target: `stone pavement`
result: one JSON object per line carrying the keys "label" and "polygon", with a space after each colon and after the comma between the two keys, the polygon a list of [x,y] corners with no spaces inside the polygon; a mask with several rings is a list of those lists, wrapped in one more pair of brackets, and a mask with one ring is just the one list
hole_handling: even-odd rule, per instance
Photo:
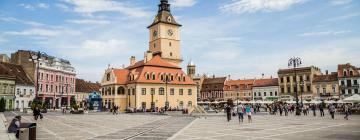
{"label": "stone pavement", "polygon": [[[37,139],[42,140],[81,140],[85,139],[98,140],[112,140],[116,139],[131,140],[161,140],[165,139],[176,140],[235,140],[242,139],[267,140],[271,139],[276,140],[288,139],[295,140],[360,140],[360,116],[352,115],[348,121],[344,120],[342,115],[337,115],[335,120],[330,119],[329,114],[325,117],[301,116],[276,116],[263,114],[259,113],[253,116],[253,123],[248,123],[246,117],[243,123],[239,123],[236,117],[228,123],[225,115],[220,113],[216,115],[202,116],[199,118],[178,115],[170,116],[143,114],[129,114],[111,115],[110,113],[103,112],[86,115],[63,115],[60,113],[53,113],[45,114],[44,119],[37,121]],[[1,131],[0,136],[1,140],[14,139],[14,134],[7,134],[5,128],[7,127],[2,127],[2,120],[0,126]],[[34,122],[32,115],[22,114],[23,122]],[[6,121],[10,121],[17,113],[9,112],[5,112]]]}
{"label": "stone pavement", "polygon": [[243,123],[238,122],[237,118],[233,118],[233,121],[227,122],[225,116],[221,117],[218,116],[214,117],[203,117],[192,122],[192,124],[178,133],[171,139],[176,140],[237,140],[241,139],[256,140],[283,140],[287,139],[296,140],[360,140],[360,116],[351,115],[349,121],[344,120],[342,115],[336,116],[335,120],[330,119],[329,115],[324,117],[302,116],[289,116],[257,115],[253,115],[253,123],[248,123],[246,117]]}

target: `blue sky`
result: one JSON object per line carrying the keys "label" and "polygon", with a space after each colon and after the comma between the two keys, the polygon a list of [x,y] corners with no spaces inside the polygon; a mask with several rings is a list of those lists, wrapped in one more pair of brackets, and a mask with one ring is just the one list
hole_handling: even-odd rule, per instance
{"label": "blue sky", "polygon": [[[360,1],[356,0],[170,0],[172,5],[171,10],[177,21],[183,25],[181,29],[181,47],[184,60],[183,69],[191,58],[197,66],[197,73],[220,76],[226,76],[230,74],[232,79],[238,79],[260,77],[263,72],[266,77],[275,76],[278,68],[287,68],[287,62],[289,58],[294,56],[301,57],[303,61],[303,66],[315,65],[324,70],[336,71],[337,64],[344,63],[351,63],[360,67],[360,25]],[[70,60],[77,71],[78,77],[93,81],[99,81],[108,64],[112,67],[121,67],[129,64],[129,57],[133,55],[139,60],[143,59],[143,54],[148,48],[149,33],[146,27],[151,23],[157,11],[158,0],[5,0],[1,0],[0,5],[0,53],[9,54],[19,49],[44,51],[48,54]]]}

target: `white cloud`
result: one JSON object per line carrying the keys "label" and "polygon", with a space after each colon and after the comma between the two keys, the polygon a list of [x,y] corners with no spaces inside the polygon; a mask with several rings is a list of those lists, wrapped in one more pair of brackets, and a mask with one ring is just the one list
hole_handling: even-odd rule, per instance
{"label": "white cloud", "polygon": [[43,26],[44,24],[38,22],[32,21],[23,20],[11,17],[0,17],[0,21],[7,22],[11,22],[15,23],[13,22],[18,23],[25,24],[33,26]]}
{"label": "white cloud", "polygon": [[312,32],[308,32],[300,34],[300,36],[306,37],[313,36],[321,36],[334,35],[338,35],[353,32],[349,30],[344,30],[334,31],[328,30],[330,31],[326,31]]}
{"label": "white cloud", "polygon": [[349,14],[340,16],[331,18],[324,20],[326,22],[334,21],[345,20],[355,17],[360,16],[360,13],[351,13]]}
{"label": "white cloud", "polygon": [[108,0],[63,0],[63,2],[65,2],[69,4],[74,5],[74,11],[82,14],[90,16],[94,13],[101,12],[119,12],[128,16],[137,17],[144,17],[149,16],[149,12],[145,12],[143,8],[135,7],[125,3],[116,1]]}
{"label": "white cloud", "polygon": [[45,3],[41,3],[37,4],[38,9],[39,8],[48,9],[49,7],[49,5]]}
{"label": "white cloud", "polygon": [[31,28],[33,29],[29,29],[21,31],[6,31],[5,33],[6,35],[23,36],[38,36],[49,37],[53,36],[68,35],[77,35],[81,34],[80,32],[72,30],[64,29],[47,29],[35,28]]}
{"label": "white cloud", "polygon": [[334,5],[341,5],[348,4],[352,2],[352,0],[331,0],[330,3]]}
{"label": "white cloud", "polygon": [[61,10],[68,12],[66,11],[70,11],[70,10],[69,6],[68,6],[64,4],[58,3],[56,4],[55,5],[55,6],[61,9],[63,9]]}
{"label": "white cloud", "polygon": [[229,4],[227,4],[221,7],[220,8],[221,11],[229,13],[238,13],[236,14],[245,13],[252,13],[260,11],[266,12],[281,11],[285,10],[296,4],[301,4],[307,1],[308,0],[232,0],[234,1]]}
{"label": "white cloud", "polygon": [[196,4],[198,2],[195,0],[172,0],[171,4],[173,5],[171,6],[178,7],[190,7]]}
{"label": "white cloud", "polygon": [[26,9],[31,10],[35,10],[35,7],[29,4],[20,4],[18,5]]}
{"label": "white cloud", "polygon": [[35,10],[37,8],[44,9],[48,9],[50,6],[49,5],[45,3],[31,4],[25,4],[23,3],[18,5],[28,10]]}
{"label": "white cloud", "polygon": [[97,20],[93,19],[84,19],[80,20],[66,20],[66,22],[78,24],[89,24],[102,25],[106,25],[111,23],[110,21],[106,20],[101,20],[95,19]]}

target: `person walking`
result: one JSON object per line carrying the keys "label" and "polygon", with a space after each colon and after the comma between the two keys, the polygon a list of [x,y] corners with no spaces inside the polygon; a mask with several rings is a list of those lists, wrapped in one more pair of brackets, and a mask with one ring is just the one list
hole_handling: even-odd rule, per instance
{"label": "person walking", "polygon": [[348,117],[350,113],[350,109],[347,103],[346,105],[345,103],[344,107],[344,111],[345,115],[344,119],[348,120]]}
{"label": "person walking", "polygon": [[331,118],[334,119],[335,110],[335,106],[332,104],[330,104],[329,109],[330,115],[331,113]]}
{"label": "person walking", "polygon": [[240,103],[237,107],[237,112],[239,120],[239,124],[241,122],[243,122],[244,107],[241,103]]}
{"label": "person walking", "polygon": [[227,105],[225,109],[227,116],[227,121],[229,122],[231,119],[231,114],[232,110],[230,106],[231,105]]}
{"label": "person walking", "polygon": [[323,101],[319,106],[320,114],[321,117],[324,117],[324,109],[325,105]]}
{"label": "person walking", "polygon": [[248,117],[248,122],[251,123],[252,121],[252,109],[250,105],[247,105],[245,109],[246,111],[246,113]]}
{"label": "person walking", "polygon": [[283,113],[283,106],[281,105],[279,105],[279,111],[281,117]]}
{"label": "person walking", "polygon": [[286,117],[287,115],[288,117],[288,106],[285,104],[283,107],[283,109]]}
{"label": "person walking", "polygon": [[35,109],[33,111],[34,120],[36,120],[37,121],[40,115],[40,119],[42,119],[42,115],[40,110],[39,107],[35,107]]}
{"label": "person walking", "polygon": [[315,118],[316,114],[316,105],[314,104],[312,104],[311,109],[313,111],[313,115]]}
{"label": "person walking", "polygon": [[15,116],[11,122],[8,128],[8,133],[15,133],[16,138],[19,139],[19,135],[21,120],[21,116]]}

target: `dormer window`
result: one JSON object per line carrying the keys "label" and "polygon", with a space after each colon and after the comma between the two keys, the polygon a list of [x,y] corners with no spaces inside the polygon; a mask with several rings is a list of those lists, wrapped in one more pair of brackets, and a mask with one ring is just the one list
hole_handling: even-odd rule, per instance
{"label": "dormer window", "polygon": [[110,81],[110,73],[108,73],[107,76],[107,81]]}
{"label": "dormer window", "polygon": [[147,80],[150,80],[150,76],[151,75],[147,74],[145,75]]}
{"label": "dormer window", "polygon": [[152,80],[155,80],[155,74],[152,74]]}

